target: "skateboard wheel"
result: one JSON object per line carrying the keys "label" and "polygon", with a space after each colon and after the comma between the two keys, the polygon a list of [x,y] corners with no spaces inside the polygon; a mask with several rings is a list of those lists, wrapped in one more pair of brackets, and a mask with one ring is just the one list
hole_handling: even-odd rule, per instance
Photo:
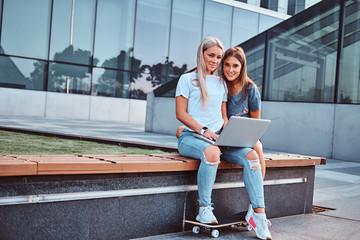
{"label": "skateboard wheel", "polygon": [[249,231],[253,230],[251,229],[253,228],[249,225],[246,225],[246,229]]}
{"label": "skateboard wheel", "polygon": [[215,229],[216,230],[212,230],[211,232],[211,236],[215,238],[217,238],[219,235],[219,231]]}
{"label": "skateboard wheel", "polygon": [[200,231],[200,227],[198,226],[194,226],[192,230],[192,231],[194,234],[198,234]]}

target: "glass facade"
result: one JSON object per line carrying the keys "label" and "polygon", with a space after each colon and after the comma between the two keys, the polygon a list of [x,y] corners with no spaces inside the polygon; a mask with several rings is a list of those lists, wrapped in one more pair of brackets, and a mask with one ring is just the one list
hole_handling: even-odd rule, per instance
{"label": "glass facade", "polygon": [[196,66],[196,51],[201,39],[207,36],[216,36],[221,40],[226,48],[236,45],[254,36],[266,28],[273,26],[282,20],[273,17],[263,18],[263,14],[237,8],[231,5],[223,4],[209,0],[50,0],[0,0],[0,87],[6,87],[75,94],[128,98],[145,99],[147,93],[188,71]]}
{"label": "glass facade", "polygon": [[[360,0],[354,0],[323,0],[323,1],[262,33],[241,44],[245,51],[247,58],[248,75],[260,87],[262,94],[262,99],[266,101],[333,103],[360,104]],[[155,96],[173,97],[176,84],[172,82],[155,90]],[[234,23],[233,38],[236,26],[242,26]],[[260,18],[271,18],[268,16],[260,16]]]}
{"label": "glass facade", "polygon": [[338,97],[337,101],[341,103],[360,103],[360,1],[356,0],[352,0],[350,1],[346,1],[345,4],[343,29],[342,53],[340,65],[341,66],[340,77],[341,81],[339,83]]}

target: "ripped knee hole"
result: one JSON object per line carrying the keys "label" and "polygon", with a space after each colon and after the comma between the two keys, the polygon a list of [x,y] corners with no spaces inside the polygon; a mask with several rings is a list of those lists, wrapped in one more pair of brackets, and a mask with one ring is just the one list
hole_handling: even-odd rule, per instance
{"label": "ripped knee hole", "polygon": [[259,159],[252,160],[248,159],[248,160],[250,163],[250,168],[253,169],[259,169],[261,168],[260,161]]}

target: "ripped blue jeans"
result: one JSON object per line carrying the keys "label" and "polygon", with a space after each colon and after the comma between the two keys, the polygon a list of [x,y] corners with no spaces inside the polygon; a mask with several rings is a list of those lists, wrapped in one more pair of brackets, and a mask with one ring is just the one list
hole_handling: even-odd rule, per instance
{"label": "ripped blue jeans", "polygon": [[[216,177],[218,165],[220,162],[220,158],[217,163],[208,163],[205,157],[204,150],[211,145],[211,144],[204,141],[193,136],[193,132],[184,130],[181,134],[178,140],[178,148],[179,152],[182,156],[195,158],[201,160],[200,166],[198,170],[197,178],[199,201],[200,206],[211,206],[212,204],[211,196],[213,187]],[[247,160],[245,156],[254,149],[248,148],[221,147],[220,149],[222,153],[221,157],[225,160],[242,166],[244,170],[244,183],[250,198],[253,208],[261,207],[265,207],[264,201],[263,184],[261,172],[261,168],[255,169],[251,167],[254,166],[253,161]]]}

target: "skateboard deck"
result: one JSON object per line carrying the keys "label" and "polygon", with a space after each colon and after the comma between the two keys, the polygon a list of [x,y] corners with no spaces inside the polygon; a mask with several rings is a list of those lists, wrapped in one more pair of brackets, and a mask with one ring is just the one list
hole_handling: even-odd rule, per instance
{"label": "skateboard deck", "polygon": [[225,227],[240,226],[245,226],[249,231],[250,229],[245,219],[245,217],[247,213],[247,211],[243,211],[230,216],[223,217],[218,219],[218,224],[209,224],[201,223],[195,220],[182,220],[186,223],[193,225],[193,230],[192,228],[193,233],[197,234],[201,231],[208,232],[210,232],[213,237],[218,237],[219,233],[218,229]]}

